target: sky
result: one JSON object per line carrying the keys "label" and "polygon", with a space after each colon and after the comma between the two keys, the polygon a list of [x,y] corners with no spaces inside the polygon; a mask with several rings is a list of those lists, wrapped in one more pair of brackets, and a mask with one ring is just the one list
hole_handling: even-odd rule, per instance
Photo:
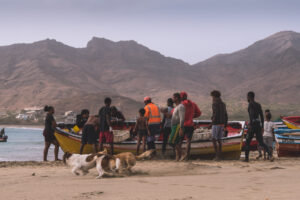
{"label": "sky", "polygon": [[189,63],[194,64],[220,53],[230,53],[245,48],[255,42],[279,31],[289,30],[300,32],[300,1],[294,0],[0,0],[0,47],[16,43],[30,43],[48,38],[53,39],[74,47],[85,47],[88,41],[93,37],[105,38],[113,41],[128,40],[134,40],[141,44],[166,56],[177,58]]}

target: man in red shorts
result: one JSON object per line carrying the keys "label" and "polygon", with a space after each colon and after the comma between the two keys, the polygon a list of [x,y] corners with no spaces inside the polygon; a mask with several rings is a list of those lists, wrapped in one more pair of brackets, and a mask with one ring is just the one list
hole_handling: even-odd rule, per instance
{"label": "man in red shorts", "polygon": [[106,97],[104,101],[105,105],[99,111],[100,124],[99,126],[100,132],[99,136],[100,150],[101,152],[103,149],[103,143],[106,143],[110,145],[110,154],[113,155],[113,134],[111,124],[111,107],[110,109],[111,102],[111,98],[107,97]]}

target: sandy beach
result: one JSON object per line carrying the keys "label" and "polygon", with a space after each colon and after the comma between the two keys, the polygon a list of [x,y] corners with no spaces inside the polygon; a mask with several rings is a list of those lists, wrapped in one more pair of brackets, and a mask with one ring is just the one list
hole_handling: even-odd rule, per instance
{"label": "sandy beach", "polygon": [[182,200],[195,199],[210,199],[214,200],[225,199],[232,200],[236,199],[271,200],[280,200],[285,199],[294,200],[299,199],[300,193],[298,186],[300,176],[299,172],[300,158],[285,158],[283,159],[276,159],[275,162],[250,160],[252,162],[246,163],[239,161],[223,161],[219,162],[209,161],[195,160],[187,162],[176,162],[169,160],[161,160],[139,161],[133,169],[133,174],[114,177],[107,176],[102,179],[95,179],[97,174],[95,169],[92,169],[89,174],[82,176],[76,176],[70,173],[70,169],[61,162],[0,162],[0,171],[1,199],[9,200],[10,199],[42,199],[46,200],[55,199],[125,199],[150,199]]}

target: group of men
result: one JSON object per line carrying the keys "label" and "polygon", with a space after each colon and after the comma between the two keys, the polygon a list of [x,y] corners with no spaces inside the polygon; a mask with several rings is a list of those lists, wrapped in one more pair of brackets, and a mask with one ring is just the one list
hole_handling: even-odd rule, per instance
{"label": "group of men", "polygon": [[100,108],[98,115],[89,115],[89,111],[86,109],[82,110],[81,114],[77,116],[76,124],[80,128],[82,128],[82,137],[81,141],[80,154],[82,154],[84,150],[85,144],[93,144],[95,154],[98,151],[98,144],[97,140],[99,136],[100,150],[103,150],[103,144],[105,143],[109,144],[110,148],[110,154],[113,154],[114,150],[113,145],[113,138],[112,125],[121,122],[125,121],[124,115],[113,106],[111,106],[112,101],[110,97],[106,97],[104,101],[104,106]]}
{"label": "group of men", "polygon": [[[192,101],[188,99],[188,95],[185,91],[178,93],[174,93],[172,98],[167,99],[167,108],[161,109],[155,104],[153,103],[151,98],[147,96],[143,99],[145,104],[143,116],[147,122],[147,133],[146,140],[148,149],[155,149],[156,136],[160,135],[161,131],[163,131],[163,138],[162,153],[165,154],[167,144],[171,145],[174,149],[177,161],[182,160],[186,160],[190,158],[191,142],[194,130],[194,124],[193,119],[197,118],[201,116],[201,112],[197,105]],[[77,124],[83,127],[82,144],[80,150],[82,154],[85,144],[94,144],[94,151],[98,152],[97,141],[97,133],[101,133],[99,135],[100,150],[102,150],[104,142],[110,144],[110,153],[113,154],[113,141],[112,124],[121,121],[125,121],[123,114],[118,111],[115,107],[111,107],[112,100],[108,97],[104,100],[105,105],[99,110],[99,116],[89,116],[88,110],[83,110],[81,114],[81,119],[77,121]],[[215,160],[220,160],[222,149],[222,138],[227,130],[228,115],[225,103],[222,101],[220,92],[216,90],[211,92],[212,102],[212,121],[211,125],[212,131],[212,140],[215,151]],[[264,121],[261,105],[254,100],[255,96],[254,92],[249,92],[247,95],[247,99],[249,104],[248,111],[250,120],[248,133],[246,137],[246,141],[245,162],[249,161],[249,153],[251,140],[256,134],[256,138],[260,146],[270,155],[270,150],[267,145],[264,144],[262,136]],[[182,145],[184,138],[186,141],[186,150],[184,154],[182,150]],[[161,112],[163,117],[161,121]]]}

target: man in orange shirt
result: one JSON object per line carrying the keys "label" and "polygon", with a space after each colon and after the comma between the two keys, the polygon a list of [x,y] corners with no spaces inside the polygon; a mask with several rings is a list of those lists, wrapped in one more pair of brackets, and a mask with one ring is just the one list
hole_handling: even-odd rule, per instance
{"label": "man in orange shirt", "polygon": [[147,96],[147,97],[144,98],[145,108],[144,106],[145,111],[146,111],[144,116],[147,118],[148,122],[149,131],[147,139],[147,142],[148,150],[151,149],[155,149],[155,135],[159,135],[160,133],[161,116],[160,115],[159,107],[153,103],[152,102],[151,98]]}

